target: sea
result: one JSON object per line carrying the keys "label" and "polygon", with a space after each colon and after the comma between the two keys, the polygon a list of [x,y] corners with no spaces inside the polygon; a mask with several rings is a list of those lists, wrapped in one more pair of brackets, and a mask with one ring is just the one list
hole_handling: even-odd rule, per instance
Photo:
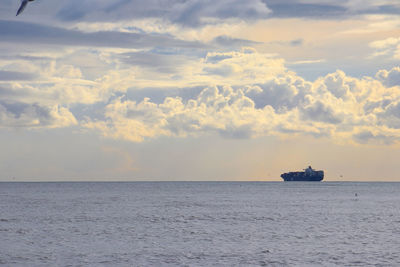
{"label": "sea", "polygon": [[400,266],[400,183],[340,182],[88,182],[16,183],[1,182],[0,187],[0,266],[7,266]]}

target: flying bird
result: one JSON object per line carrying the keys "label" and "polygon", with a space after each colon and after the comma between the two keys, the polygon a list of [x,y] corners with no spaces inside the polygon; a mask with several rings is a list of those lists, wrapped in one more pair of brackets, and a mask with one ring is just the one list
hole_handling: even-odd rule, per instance
{"label": "flying bird", "polygon": [[21,0],[21,4],[17,12],[16,16],[17,16],[21,13],[23,12],[23,11],[26,7],[29,1],[30,2],[35,0]]}

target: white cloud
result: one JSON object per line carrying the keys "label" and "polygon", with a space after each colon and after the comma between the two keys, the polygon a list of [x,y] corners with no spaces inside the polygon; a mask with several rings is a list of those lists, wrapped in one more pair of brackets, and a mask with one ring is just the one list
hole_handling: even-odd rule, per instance
{"label": "white cloud", "polygon": [[106,136],[134,141],[142,141],[147,138],[155,138],[161,136],[172,136],[185,137],[189,135],[196,136],[203,134],[213,134],[217,133],[228,136],[246,138],[262,134],[270,130],[273,124],[275,115],[273,109],[269,106],[262,109],[255,109],[255,104],[251,99],[245,96],[242,90],[234,90],[229,87],[210,87],[204,89],[196,98],[191,99],[184,103],[180,97],[167,97],[162,104],[156,104],[147,99],[139,103],[132,101],[125,101],[119,98],[109,104],[106,108],[106,114],[107,120],[103,122],[90,121],[85,124],[86,127],[101,129]]}
{"label": "white cloud", "polygon": [[280,74],[285,72],[284,60],[280,58],[276,58],[274,55],[258,53],[257,51],[252,48],[245,48],[237,52],[228,52],[224,53],[216,52],[208,53],[202,67],[205,74],[213,76],[219,76],[214,79],[220,82],[225,82],[229,84],[237,84],[260,83],[264,82]]}
{"label": "white cloud", "polygon": [[371,56],[375,57],[382,56],[386,56],[392,59],[400,59],[400,38],[397,38],[392,37],[385,39],[372,42],[368,45],[372,48],[375,49],[375,53]]}
{"label": "white cloud", "polygon": [[184,100],[178,95],[174,97],[166,97],[163,102],[157,104],[146,97],[141,103],[124,98],[118,98],[106,106],[105,120],[88,120],[84,123],[85,127],[99,130],[107,137],[122,139],[138,142],[162,136],[171,136],[180,137],[219,134],[231,138],[248,138],[267,135],[282,136],[301,134],[317,136],[329,136],[341,142],[368,142],[373,140],[385,143],[398,142],[400,134],[400,91],[395,89],[388,90],[381,82],[370,77],[360,79],[347,76],[341,70],[312,82],[306,81],[292,72],[287,72],[262,84],[253,84],[235,87],[228,86],[206,87],[197,96]]}
{"label": "white cloud", "polygon": [[385,70],[381,70],[377,73],[376,77],[387,87],[400,86],[400,69],[399,67],[395,67],[389,71]]}
{"label": "white cloud", "polygon": [[[339,70],[313,81],[308,81],[295,73],[286,69],[284,60],[274,55],[258,52],[252,48],[244,48],[238,51],[226,52],[209,52],[203,57],[191,57],[179,54],[179,61],[174,66],[175,53],[162,55],[162,60],[158,60],[157,51],[134,52],[93,49],[92,54],[99,55],[100,76],[94,77],[87,72],[92,63],[81,67],[79,59],[66,59],[69,54],[79,55],[79,48],[59,55],[48,57],[37,62],[21,59],[12,63],[6,60],[0,61],[0,69],[4,74],[25,79],[0,81],[1,127],[64,127],[80,123],[83,128],[96,130],[107,137],[139,142],[164,136],[181,137],[217,134],[228,138],[249,138],[268,135],[279,136],[301,135],[328,136],[341,142],[383,140],[385,136],[394,143],[400,135],[400,111],[399,68],[379,71],[375,77],[354,78]],[[148,52],[153,55],[154,62],[142,62]],[[121,57],[135,54],[135,60],[125,62]],[[162,64],[170,69],[161,73],[156,65]]]}
{"label": "white cloud", "polygon": [[12,103],[0,103],[0,127],[10,127],[14,128],[18,127],[35,128],[40,128],[44,127],[49,128],[56,128],[72,126],[78,124],[73,114],[66,108],[55,105],[51,106],[42,106],[38,104]]}

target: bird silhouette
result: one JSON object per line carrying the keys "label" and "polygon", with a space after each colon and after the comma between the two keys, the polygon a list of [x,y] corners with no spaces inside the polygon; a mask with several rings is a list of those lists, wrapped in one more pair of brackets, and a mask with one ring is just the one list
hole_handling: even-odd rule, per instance
{"label": "bird silhouette", "polygon": [[21,4],[17,12],[16,16],[17,16],[21,13],[23,12],[23,11],[26,7],[29,1],[30,2],[35,0],[21,0]]}

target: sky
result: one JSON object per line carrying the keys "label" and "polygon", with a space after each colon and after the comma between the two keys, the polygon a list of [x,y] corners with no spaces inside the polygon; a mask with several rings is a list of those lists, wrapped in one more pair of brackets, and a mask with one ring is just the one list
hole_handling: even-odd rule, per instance
{"label": "sky", "polygon": [[304,169],[309,165],[324,170],[326,181],[400,181],[400,2],[396,0],[216,0],[114,0],[38,0],[29,3],[22,15],[15,16],[20,3],[16,0],[2,0],[0,6],[0,181],[227,181],[280,181],[280,173]]}

